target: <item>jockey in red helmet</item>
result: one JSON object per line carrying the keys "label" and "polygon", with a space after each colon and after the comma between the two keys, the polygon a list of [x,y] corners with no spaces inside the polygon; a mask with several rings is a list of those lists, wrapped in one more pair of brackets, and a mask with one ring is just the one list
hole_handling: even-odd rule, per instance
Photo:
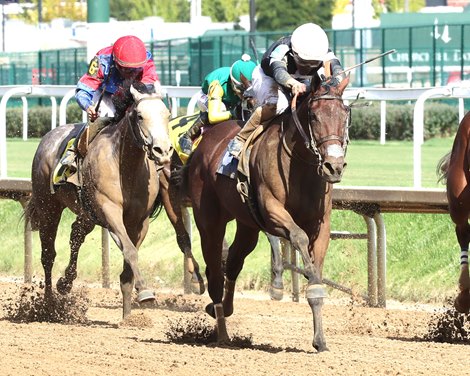
{"label": "jockey in red helmet", "polygon": [[[94,135],[100,129],[111,122],[115,112],[111,97],[123,84],[125,80],[140,81],[149,86],[159,86],[160,84],[151,53],[146,48],[142,40],[135,36],[129,35],[117,39],[115,43],[98,51],[89,64],[87,72],[78,81],[75,97],[80,107],[87,112],[89,122],[83,126],[57,167],[54,176],[54,181],[59,183],[65,180],[65,174],[67,170],[73,173],[76,168],[75,162],[79,140],[82,134],[88,132]],[[94,121],[100,117],[101,121]],[[99,102],[99,108],[96,107]]]}
{"label": "jockey in red helmet", "polygon": [[[137,80],[149,85],[159,84],[159,80],[151,54],[146,48],[143,42],[136,36],[128,35],[117,39],[113,46],[106,47],[100,50],[91,61],[89,65],[88,70],[80,79],[78,83],[75,98],[82,109],[87,112],[90,120],[94,120],[99,116],[114,116],[114,108],[110,98],[122,85],[125,79],[131,79]],[[100,103],[99,115],[94,107],[102,95],[102,99]]]}

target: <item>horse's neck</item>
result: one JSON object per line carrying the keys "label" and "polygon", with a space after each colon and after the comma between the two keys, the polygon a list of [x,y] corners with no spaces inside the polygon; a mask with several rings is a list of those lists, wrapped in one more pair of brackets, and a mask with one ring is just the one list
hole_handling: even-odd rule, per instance
{"label": "horse's neck", "polygon": [[[284,142],[287,149],[294,153],[311,159],[311,153],[309,153],[305,146],[305,141],[302,137],[294,121],[294,117],[291,113],[289,117],[284,119],[284,130],[285,134],[283,142]],[[308,126],[309,122],[308,115],[308,102],[309,98],[305,98],[301,103],[297,110],[297,114],[300,124],[304,131],[306,135],[310,137],[310,131]]]}
{"label": "horse's neck", "polygon": [[145,152],[140,148],[136,144],[135,136],[132,131],[130,121],[130,117],[126,114],[116,126],[116,134],[117,150],[119,158],[120,165],[123,166],[130,165],[131,171],[134,170],[132,166],[136,166],[138,163],[125,163],[138,159],[145,158]]}

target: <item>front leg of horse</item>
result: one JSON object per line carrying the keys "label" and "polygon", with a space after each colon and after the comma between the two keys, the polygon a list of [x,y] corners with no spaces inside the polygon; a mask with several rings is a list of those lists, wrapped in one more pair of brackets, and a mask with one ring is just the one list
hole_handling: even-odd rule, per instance
{"label": "front leg of horse", "polygon": [[465,224],[461,226],[456,226],[456,233],[458,241],[460,245],[461,250],[460,259],[461,270],[459,280],[459,286],[460,292],[454,302],[454,306],[457,311],[461,313],[468,313],[470,310],[470,278],[469,274],[468,253],[468,247],[470,239],[470,227],[467,221],[465,221]]}
{"label": "front leg of horse", "polygon": [[322,315],[323,299],[327,296],[325,287],[322,283],[321,272],[319,268],[315,267],[314,262],[311,258],[308,251],[309,247],[309,240],[307,235],[299,228],[291,231],[290,238],[293,247],[300,251],[303,261],[305,273],[308,277],[308,286],[306,292],[306,297],[312,311],[313,321],[313,329],[314,333],[313,338],[312,345],[318,352],[328,351],[324,334],[322,320]]}
{"label": "front leg of horse", "polygon": [[120,276],[121,289],[123,296],[123,317],[127,316],[131,313],[132,287],[135,281],[135,287],[138,293],[137,300],[140,303],[155,301],[155,295],[153,291],[147,288],[145,281],[141,274],[140,270],[138,267],[138,258],[137,249],[127,236],[122,236],[123,240],[121,241],[119,236],[117,236],[115,232],[110,231],[110,235],[116,243],[121,248],[124,258],[124,264],[123,271]]}

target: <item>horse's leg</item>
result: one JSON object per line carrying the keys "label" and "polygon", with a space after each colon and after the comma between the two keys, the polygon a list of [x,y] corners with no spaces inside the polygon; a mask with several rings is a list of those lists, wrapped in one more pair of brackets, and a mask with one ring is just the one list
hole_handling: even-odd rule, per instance
{"label": "horse's leg", "polygon": [[173,186],[168,182],[169,178],[164,173],[160,180],[160,191],[162,202],[170,222],[174,228],[178,245],[180,249],[184,254],[187,261],[185,272],[190,274],[191,278],[191,291],[196,294],[203,294],[205,290],[204,281],[200,273],[199,266],[192,253],[192,247],[190,235],[186,229],[185,218],[190,218],[189,214],[186,208],[182,208],[180,200],[178,198],[178,194]]}
{"label": "horse's leg", "polygon": [[41,261],[45,275],[45,298],[48,299],[52,298],[52,270],[56,255],[55,245],[55,241],[62,212],[64,208],[56,203],[51,203],[46,210],[42,210],[38,207],[38,213],[41,213],[41,218],[39,221],[39,234],[41,245]]}
{"label": "horse's leg", "polygon": [[108,229],[112,238],[121,250],[124,258],[124,264],[123,271],[120,276],[121,288],[123,296],[123,317],[129,316],[131,309],[132,286],[135,280],[135,287],[138,292],[137,298],[139,303],[146,301],[155,300],[155,295],[151,290],[147,289],[145,281],[138,266],[138,252],[136,247],[129,236],[122,220],[123,216],[122,210],[116,207],[114,210],[110,207],[115,205],[108,202],[106,206],[107,211],[106,218],[108,225]]}
{"label": "horse's leg", "polygon": [[283,264],[281,247],[279,238],[268,233],[265,233],[270,243],[271,249],[271,259],[272,275],[270,293],[271,299],[280,301],[283,297],[283,290],[284,290],[282,277],[283,273]]}
{"label": "horse's leg", "polygon": [[202,253],[206,264],[206,275],[208,286],[208,292],[212,302],[206,306],[206,312],[216,319],[217,342],[222,343],[229,341],[226,325],[223,306],[222,302],[224,289],[224,274],[222,268],[222,247],[224,239],[225,229],[226,224],[221,221],[214,220],[209,223],[200,224],[197,220],[198,216],[195,212],[196,224],[200,233]]}
{"label": "horse's leg", "polygon": [[328,245],[330,226],[330,215],[328,210],[324,208],[324,217],[312,225],[311,237],[314,238],[315,230],[318,230],[318,235],[315,243],[310,244],[309,237],[306,232],[295,223],[290,215],[279,202],[271,196],[265,195],[265,204],[271,214],[269,218],[270,222],[268,225],[277,229],[280,236],[290,240],[293,248],[297,250],[301,254],[304,266],[304,271],[308,279],[308,286],[306,290],[306,296],[312,311],[313,317],[314,337],[312,343],[313,347],[319,352],[328,350],[323,332],[322,317],[323,298],[326,297],[326,290],[322,283],[322,275],[323,259]]}
{"label": "horse's leg", "polygon": [[468,253],[468,249],[470,241],[470,226],[467,219],[463,219],[456,224],[456,234],[461,251],[461,270],[459,278],[459,286],[460,292],[456,299],[455,298],[454,306],[457,311],[461,313],[468,313],[470,310],[470,279],[469,274]]}
{"label": "horse's leg", "polygon": [[72,290],[73,282],[77,276],[77,261],[80,248],[86,237],[94,228],[94,223],[82,217],[77,217],[77,218],[72,225],[72,229],[70,237],[70,245],[71,251],[69,263],[65,271],[64,277],[59,278],[56,286],[60,294],[67,294]]}
{"label": "horse's leg", "polygon": [[258,239],[259,231],[244,225],[237,221],[237,228],[234,240],[229,249],[226,267],[225,292],[223,301],[224,313],[227,318],[233,313],[233,302],[236,280],[243,267],[246,256],[251,253],[256,246]]}

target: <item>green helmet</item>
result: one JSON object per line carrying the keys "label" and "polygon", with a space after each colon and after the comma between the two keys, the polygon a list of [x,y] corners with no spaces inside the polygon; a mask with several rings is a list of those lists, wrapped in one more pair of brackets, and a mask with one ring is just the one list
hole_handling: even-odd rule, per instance
{"label": "green helmet", "polygon": [[253,71],[256,65],[251,59],[250,55],[246,54],[243,54],[240,60],[238,60],[231,66],[230,71],[230,77],[235,87],[242,89],[243,85],[241,82],[241,74],[243,74],[245,78],[251,81]]}

